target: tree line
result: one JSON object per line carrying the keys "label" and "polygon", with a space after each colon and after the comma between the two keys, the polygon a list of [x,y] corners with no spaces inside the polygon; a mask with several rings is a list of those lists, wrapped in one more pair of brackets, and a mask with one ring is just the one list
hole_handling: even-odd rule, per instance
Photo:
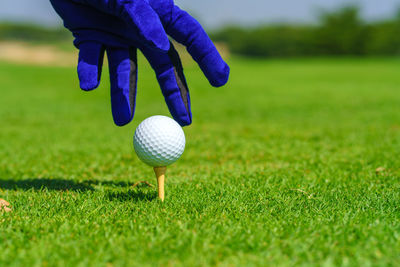
{"label": "tree line", "polygon": [[0,26],[0,41],[18,41],[38,43],[48,43],[70,41],[73,39],[71,33],[63,28],[46,28],[38,25],[28,24],[2,23]]}
{"label": "tree line", "polygon": [[358,7],[345,7],[336,11],[329,13],[324,13],[319,16],[319,23],[312,25],[269,25],[250,29],[234,26],[225,28],[212,34],[213,40],[226,43],[229,47],[232,53],[248,56],[259,57],[293,57],[316,56],[369,56],[377,56],[400,55],[400,10],[394,18],[383,21],[367,22],[361,19]]}

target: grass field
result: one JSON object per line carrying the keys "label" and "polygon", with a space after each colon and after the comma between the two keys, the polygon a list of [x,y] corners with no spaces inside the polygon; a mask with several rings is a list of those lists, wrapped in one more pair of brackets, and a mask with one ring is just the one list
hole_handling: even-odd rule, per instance
{"label": "grass field", "polygon": [[98,266],[145,265],[225,266],[306,265],[343,266],[396,265],[400,260],[400,62],[395,59],[332,59],[259,61],[236,58],[231,60],[232,78],[228,86],[216,89],[210,87],[196,66],[190,64],[186,71],[191,87],[195,123],[186,129],[187,145],[183,158],[168,170],[166,203],[160,203],[156,198],[155,189],[144,186],[132,186],[143,179],[155,184],[152,169],[139,162],[133,151],[132,140],[134,129],[142,119],[155,114],[168,114],[153,74],[147,64],[142,59],[136,119],[128,127],[120,128],[113,125],[109,106],[108,75],[104,75],[103,84],[96,92],[86,93],[78,90],[75,69],[0,64],[0,196],[12,204],[12,213],[0,213],[0,266]]}

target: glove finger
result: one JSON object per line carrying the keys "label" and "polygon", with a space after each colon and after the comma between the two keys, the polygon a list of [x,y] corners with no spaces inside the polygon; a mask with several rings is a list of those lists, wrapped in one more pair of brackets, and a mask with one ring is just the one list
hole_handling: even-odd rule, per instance
{"label": "glove finger", "polygon": [[155,71],[156,73],[157,79],[170,112],[174,119],[182,126],[186,126],[192,124],[192,118],[189,91],[183,71],[183,69],[179,55],[171,43],[169,53],[161,53],[143,47],[142,51],[145,56]]}
{"label": "glove finger", "polygon": [[82,90],[89,91],[94,89],[98,87],[100,83],[104,54],[105,49],[102,44],[95,42],[84,42],[79,47],[79,58],[77,71],[80,82],[80,86]]}
{"label": "glove finger", "polygon": [[167,33],[178,42],[186,46],[189,53],[198,64],[209,81],[211,85],[218,87],[226,84],[229,78],[230,69],[226,62],[222,58],[220,54],[211,40],[198,21],[177,6],[170,7],[172,12],[165,13],[165,4],[160,3],[160,0],[151,0],[150,3],[159,15]]}
{"label": "glove finger", "polygon": [[136,34],[141,38],[140,43],[150,47],[150,48],[165,52],[169,50],[169,40],[158,15],[149,4],[147,0],[123,1],[119,0],[73,0],[74,2],[89,5],[101,11],[118,17],[125,21],[126,24],[132,29],[136,29]]}
{"label": "glove finger", "polygon": [[136,48],[124,48],[106,47],[109,64],[111,91],[111,101],[113,118],[116,125],[121,126],[128,124],[132,119],[134,115],[136,101],[137,83],[137,53]]}

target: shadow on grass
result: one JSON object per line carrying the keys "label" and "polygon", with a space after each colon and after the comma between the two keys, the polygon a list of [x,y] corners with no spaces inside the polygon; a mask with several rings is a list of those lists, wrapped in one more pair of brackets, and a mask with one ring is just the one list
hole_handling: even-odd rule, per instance
{"label": "shadow on grass", "polygon": [[0,179],[0,189],[13,190],[43,190],[43,189],[59,191],[93,191],[94,189],[90,181],[78,182],[72,180],[60,179],[35,178],[34,178],[21,180],[5,179]]}
{"label": "shadow on grass", "polygon": [[140,189],[148,186],[144,184],[131,183],[120,181],[116,182],[112,181],[103,181],[93,180],[79,181],[81,182],[70,180],[53,178],[55,179],[43,178],[31,178],[29,179],[18,180],[10,179],[0,179],[0,188],[7,190],[44,190],[46,189],[52,191],[73,191],[78,192],[93,191],[97,190],[93,186],[102,186],[124,188],[131,188],[135,187],[135,190],[128,190],[128,192],[116,192],[110,191],[106,193],[108,198],[111,200],[119,200],[123,201],[134,200],[151,200],[155,198],[155,192],[144,192],[148,190],[143,191]]}

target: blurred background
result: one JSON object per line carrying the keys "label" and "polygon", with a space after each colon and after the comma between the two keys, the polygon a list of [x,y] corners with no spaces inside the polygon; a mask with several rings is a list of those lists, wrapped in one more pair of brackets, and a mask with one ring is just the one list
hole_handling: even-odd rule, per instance
{"label": "blurred background", "polygon": [[[371,1],[367,0],[322,0],[278,1],[250,0],[245,2],[237,0],[221,0],[217,1],[209,0],[200,1],[176,0],[177,4],[191,13],[204,25],[211,34],[214,40],[224,45],[224,49],[228,49],[234,54],[253,57],[300,57],[340,55],[367,56],[398,55],[399,51],[400,39],[400,1],[394,0]],[[0,40],[2,44],[0,51],[0,58],[15,61],[27,60],[42,63],[54,61],[63,64],[72,63],[70,57],[66,57],[65,50],[61,49],[58,54],[51,48],[41,49],[37,46],[34,52],[23,46],[21,42],[47,45],[52,44],[58,44],[57,48],[69,48],[71,41],[71,34],[62,27],[62,22],[52,8],[48,0],[23,0],[17,1],[3,0],[0,12]]]}

